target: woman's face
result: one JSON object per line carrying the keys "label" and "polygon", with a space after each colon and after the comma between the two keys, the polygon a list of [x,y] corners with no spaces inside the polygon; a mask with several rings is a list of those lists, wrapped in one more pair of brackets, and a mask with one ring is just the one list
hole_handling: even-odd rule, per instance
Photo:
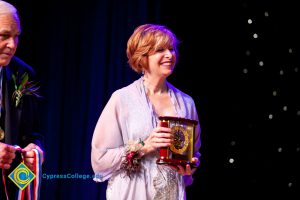
{"label": "woman's face", "polygon": [[150,74],[158,77],[162,77],[166,78],[172,73],[175,66],[176,60],[176,53],[174,49],[170,48],[171,49],[165,48],[158,48],[154,53],[148,56],[148,68],[146,71]]}
{"label": "woman's face", "polygon": [[0,66],[5,66],[8,64],[15,53],[17,48],[19,35],[20,35],[20,28],[19,24],[12,15],[8,14],[3,14],[1,15],[0,16]]}

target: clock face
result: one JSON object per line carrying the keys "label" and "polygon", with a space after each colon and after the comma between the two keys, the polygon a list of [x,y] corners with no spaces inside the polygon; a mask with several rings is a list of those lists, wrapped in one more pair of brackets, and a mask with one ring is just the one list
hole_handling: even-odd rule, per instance
{"label": "clock face", "polygon": [[189,139],[187,130],[184,127],[180,126],[173,126],[172,128],[172,132],[174,135],[174,140],[171,146],[170,145],[170,150],[174,152],[174,153],[181,154],[185,152],[187,148],[189,143]]}

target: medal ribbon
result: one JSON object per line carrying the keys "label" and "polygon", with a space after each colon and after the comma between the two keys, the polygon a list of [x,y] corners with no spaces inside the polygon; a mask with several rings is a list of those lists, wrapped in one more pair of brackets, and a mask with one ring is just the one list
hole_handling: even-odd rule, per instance
{"label": "medal ribbon", "polygon": [[[17,199],[18,200],[39,200],[40,198],[40,190],[42,169],[41,167],[42,165],[41,156],[38,150],[36,149],[32,149],[34,153],[34,166],[33,173],[34,173],[36,177],[35,178],[31,183],[27,185],[27,187],[22,190],[20,189],[18,190]],[[4,185],[6,196],[7,200],[9,200],[8,193],[6,186],[6,177],[5,170],[2,170],[2,177]],[[23,151],[22,150],[19,146],[15,146],[16,150],[21,153]],[[24,162],[24,159],[22,155],[22,161],[20,162]]]}

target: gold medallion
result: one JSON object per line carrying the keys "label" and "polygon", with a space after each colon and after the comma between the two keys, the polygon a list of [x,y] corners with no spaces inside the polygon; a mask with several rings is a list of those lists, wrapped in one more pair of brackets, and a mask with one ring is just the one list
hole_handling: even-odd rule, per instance
{"label": "gold medallion", "polygon": [[4,131],[0,126],[0,140],[3,140],[5,135]]}

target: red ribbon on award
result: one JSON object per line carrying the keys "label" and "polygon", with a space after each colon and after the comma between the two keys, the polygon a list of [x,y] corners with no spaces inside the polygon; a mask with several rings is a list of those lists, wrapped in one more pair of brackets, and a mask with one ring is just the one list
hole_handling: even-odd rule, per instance
{"label": "red ribbon on award", "polygon": [[[32,182],[27,183],[25,187],[21,189],[21,187],[17,185],[19,188],[17,196],[17,200],[39,200],[40,198],[40,189],[42,173],[42,163],[41,156],[38,150],[37,149],[33,149],[34,155],[34,161],[33,172],[31,170],[26,167],[26,169],[30,170],[30,174],[32,172],[34,177],[30,177],[34,179],[33,180],[28,180]],[[8,192],[6,186],[6,179],[7,177],[6,170],[2,169],[2,177],[7,200],[9,200]],[[14,174],[14,176],[8,175],[12,177],[17,177],[22,173],[26,173],[24,172],[24,168],[19,172]],[[24,160],[23,156],[22,156],[22,160],[20,164],[12,173],[14,173],[14,171],[19,168],[22,163],[25,168]],[[15,146],[16,150],[22,155],[22,149],[18,146]],[[23,184],[24,180],[20,180],[17,178],[19,180],[13,180],[14,183],[17,184],[20,182]],[[29,181],[27,180],[26,180],[24,181]]]}

